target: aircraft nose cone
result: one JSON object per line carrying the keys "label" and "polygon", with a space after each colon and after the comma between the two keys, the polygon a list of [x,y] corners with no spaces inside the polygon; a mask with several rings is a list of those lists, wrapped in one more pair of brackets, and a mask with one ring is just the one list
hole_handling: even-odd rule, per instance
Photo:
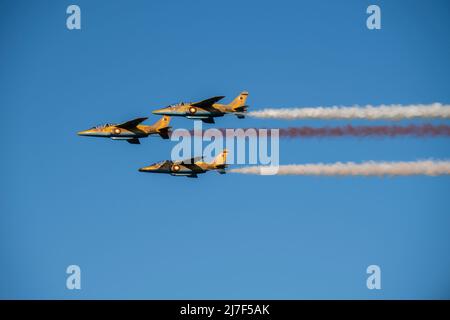
{"label": "aircraft nose cone", "polygon": [[140,172],[152,172],[156,171],[157,168],[153,165],[148,166],[144,167],[143,167],[137,170]]}
{"label": "aircraft nose cone", "polygon": [[102,134],[101,133],[88,129],[90,130],[86,130],[78,132],[77,135],[81,136],[85,136],[89,137],[94,136],[102,136]]}
{"label": "aircraft nose cone", "polygon": [[87,134],[86,130],[84,131],[80,131],[76,134],[78,135],[83,136]]}
{"label": "aircraft nose cone", "polygon": [[160,115],[163,114],[164,110],[165,109],[158,109],[151,112],[156,115]]}
{"label": "aircraft nose cone", "polygon": [[151,112],[154,114],[157,115],[169,115],[173,114],[174,110],[170,107],[166,107],[158,109],[157,109]]}

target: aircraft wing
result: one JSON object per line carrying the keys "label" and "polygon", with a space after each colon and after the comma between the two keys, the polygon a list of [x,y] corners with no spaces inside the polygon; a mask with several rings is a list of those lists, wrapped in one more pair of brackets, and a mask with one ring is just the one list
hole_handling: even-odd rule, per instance
{"label": "aircraft wing", "polygon": [[197,157],[196,157],[188,159],[181,160],[177,161],[174,161],[174,164],[194,164],[199,161],[203,160],[203,157],[201,156]]}
{"label": "aircraft wing", "polygon": [[116,127],[124,128],[125,129],[134,128],[142,122],[148,119],[148,117],[144,117],[142,118],[138,118],[119,124],[117,124]]}
{"label": "aircraft wing", "polygon": [[215,109],[211,106],[217,102],[225,97],[223,96],[217,96],[199,102],[191,103],[191,106],[202,108],[207,110],[210,109]]}

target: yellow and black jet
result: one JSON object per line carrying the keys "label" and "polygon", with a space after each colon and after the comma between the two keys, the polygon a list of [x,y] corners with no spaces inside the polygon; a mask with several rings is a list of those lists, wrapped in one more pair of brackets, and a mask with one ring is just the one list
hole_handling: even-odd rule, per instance
{"label": "yellow and black jet", "polygon": [[177,161],[165,160],[139,169],[140,172],[158,173],[162,173],[169,174],[173,176],[185,176],[191,178],[197,178],[197,175],[213,170],[218,172],[220,174],[224,174],[227,172],[225,170],[227,166],[226,159],[228,151],[225,149],[210,163],[204,162],[202,157],[198,157],[185,160]]}
{"label": "yellow and black jet", "polygon": [[199,119],[206,123],[214,123],[214,118],[223,116],[226,114],[234,114],[240,119],[244,118],[248,107],[245,103],[248,96],[248,92],[244,91],[229,104],[219,104],[218,101],[224,98],[224,96],[213,97],[202,101],[191,103],[186,103],[182,102],[177,104],[171,105],[167,107],[153,111],[153,114],[185,117],[191,119]]}
{"label": "yellow and black jet", "polygon": [[139,138],[144,138],[154,134],[159,134],[164,139],[169,139],[169,131],[171,127],[169,127],[170,117],[168,116],[163,116],[162,118],[152,125],[141,125],[142,122],[148,119],[147,117],[139,118],[119,124],[106,124],[93,127],[87,130],[78,132],[78,135],[83,136],[100,137],[109,138],[115,140],[125,140],[132,144],[140,144]]}

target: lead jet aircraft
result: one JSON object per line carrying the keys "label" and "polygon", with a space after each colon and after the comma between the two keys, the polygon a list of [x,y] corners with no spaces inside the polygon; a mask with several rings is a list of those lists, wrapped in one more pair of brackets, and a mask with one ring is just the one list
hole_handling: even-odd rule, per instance
{"label": "lead jet aircraft", "polygon": [[213,97],[202,101],[191,103],[185,103],[183,102],[160,109],[153,111],[153,114],[185,117],[191,119],[199,119],[206,123],[214,123],[214,118],[223,116],[226,114],[234,114],[240,119],[244,118],[248,107],[245,103],[248,96],[248,92],[244,91],[229,104],[219,104],[218,101],[224,98],[224,96]]}
{"label": "lead jet aircraft", "polygon": [[202,157],[198,157],[185,160],[177,161],[165,160],[139,169],[140,172],[158,173],[162,173],[169,174],[173,176],[185,176],[191,178],[197,178],[197,175],[213,170],[218,172],[220,174],[226,174],[225,168],[227,167],[226,160],[227,155],[228,151],[225,149],[210,163],[204,162]]}
{"label": "lead jet aircraft", "polygon": [[148,119],[147,117],[139,118],[119,124],[106,124],[93,127],[87,130],[78,132],[78,135],[83,136],[100,137],[109,138],[115,140],[125,140],[132,144],[140,144],[139,138],[144,138],[154,134],[159,134],[164,139],[169,139],[169,131],[171,127],[169,127],[170,117],[168,116],[163,116],[162,118],[152,125],[141,125],[142,122]]}

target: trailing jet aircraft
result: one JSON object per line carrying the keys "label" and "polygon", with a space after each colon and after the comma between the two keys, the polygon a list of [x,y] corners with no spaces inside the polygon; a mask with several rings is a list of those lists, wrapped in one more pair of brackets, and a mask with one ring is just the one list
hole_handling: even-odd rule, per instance
{"label": "trailing jet aircraft", "polygon": [[132,144],[140,144],[139,138],[144,138],[154,134],[159,134],[164,139],[169,139],[169,131],[171,127],[169,127],[170,117],[168,116],[164,116],[153,125],[141,125],[142,122],[148,119],[147,117],[139,118],[119,124],[106,124],[93,127],[87,130],[78,132],[78,135],[84,136],[99,137],[110,138],[114,140],[125,140]]}
{"label": "trailing jet aircraft", "polygon": [[153,111],[153,114],[175,116],[182,116],[191,119],[199,119],[206,123],[214,123],[214,117],[221,117],[227,114],[235,114],[239,119],[245,118],[245,113],[248,107],[245,103],[249,92],[244,91],[230,103],[226,105],[217,103],[220,100],[224,98],[224,96],[213,97],[199,102],[189,103],[185,103],[183,102],[160,109]]}
{"label": "trailing jet aircraft", "polygon": [[225,168],[227,167],[226,160],[227,155],[228,151],[225,149],[210,163],[204,162],[202,157],[198,157],[185,160],[177,161],[165,160],[139,169],[140,172],[161,173],[169,174],[173,176],[185,176],[191,178],[197,178],[197,175],[213,170],[217,171],[220,174],[226,174]]}

